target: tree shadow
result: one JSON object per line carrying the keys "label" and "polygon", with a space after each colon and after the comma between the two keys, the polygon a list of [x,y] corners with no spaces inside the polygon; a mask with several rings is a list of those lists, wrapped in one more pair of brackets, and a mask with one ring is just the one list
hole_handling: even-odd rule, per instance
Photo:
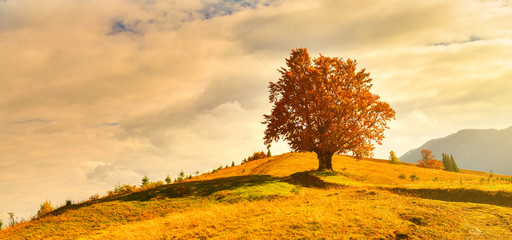
{"label": "tree shadow", "polygon": [[148,189],[140,190],[128,193],[112,195],[94,200],[90,200],[68,206],[61,207],[47,214],[56,215],[60,215],[68,211],[77,209],[95,204],[117,201],[141,201],[148,201],[157,198],[179,198],[191,196],[206,197],[216,192],[227,190],[231,190],[242,187],[248,187],[261,185],[272,182],[284,180],[281,178],[275,178],[268,175],[248,175],[246,176],[238,176],[214,179],[210,180],[192,181],[183,182],[164,185]]}

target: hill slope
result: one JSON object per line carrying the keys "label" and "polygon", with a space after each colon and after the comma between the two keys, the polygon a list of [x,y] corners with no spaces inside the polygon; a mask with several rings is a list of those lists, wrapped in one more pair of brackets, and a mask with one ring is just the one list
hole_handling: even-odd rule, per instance
{"label": "hill slope", "polygon": [[[317,167],[316,155],[309,153],[288,153],[201,175],[185,182],[160,186],[107,197],[63,207],[30,222],[0,231],[0,239],[320,239],[418,239],[431,238],[456,239],[512,239],[512,178],[503,176],[488,177],[486,173],[470,171],[454,173],[439,170],[425,169],[409,165],[393,165],[384,160],[356,160],[342,156],[334,156],[333,165],[337,173],[310,171]],[[417,176],[413,182],[411,175]]]}
{"label": "hill slope", "polygon": [[492,129],[466,129],[442,138],[431,140],[424,144],[420,147],[409,151],[399,158],[401,161],[415,163],[421,158],[421,149],[430,149],[437,158],[441,159],[442,153],[453,154],[457,163],[460,168],[484,171],[492,170],[497,173],[512,175],[512,127],[500,130]]}

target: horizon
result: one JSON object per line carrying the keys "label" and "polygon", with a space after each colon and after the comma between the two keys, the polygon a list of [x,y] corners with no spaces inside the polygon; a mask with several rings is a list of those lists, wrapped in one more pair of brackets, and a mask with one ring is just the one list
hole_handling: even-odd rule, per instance
{"label": "horizon", "polygon": [[[202,173],[232,162],[238,163],[255,151],[265,150],[263,114],[269,114],[268,83],[278,81],[280,69],[293,48],[306,47],[312,57],[323,56],[357,59],[358,69],[366,68],[373,80],[373,91],[396,110],[396,119],[390,122],[382,145],[376,147],[374,158],[387,159],[391,150],[400,156],[432,139],[442,138],[463,129],[504,129],[512,127],[511,67],[512,63],[512,5],[507,1],[476,1],[383,2],[372,0],[359,2],[270,0],[161,2],[116,0],[112,1],[34,1],[0,0],[0,47],[5,57],[0,60],[0,160],[0,191],[3,195],[0,201],[0,219],[7,220],[7,211],[25,219],[36,213],[39,206],[46,198],[57,206],[67,199],[81,201],[96,193],[103,194],[117,183],[138,185],[145,174],[152,180],[163,180],[167,174],[177,176],[180,171]],[[271,151],[275,155],[290,151],[285,142],[272,145]]]}

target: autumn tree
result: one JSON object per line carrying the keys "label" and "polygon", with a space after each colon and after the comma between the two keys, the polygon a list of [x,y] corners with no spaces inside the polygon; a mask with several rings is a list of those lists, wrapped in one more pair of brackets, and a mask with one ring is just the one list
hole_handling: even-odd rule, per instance
{"label": "autumn tree", "polygon": [[388,121],[394,118],[395,112],[388,103],[379,100],[379,96],[370,92],[372,80],[365,69],[356,70],[356,60],[320,56],[312,59],[305,48],[292,50],[291,56],[285,60],[287,67],[279,70],[281,77],[276,83],[270,82],[269,87],[269,102],[273,104],[270,115],[264,115],[266,127],[264,140],[268,148],[272,142],[284,139],[295,152],[316,152],[319,162],[318,170],[332,170],[332,155],[337,154],[350,154],[358,158],[371,156],[374,149],[374,143],[381,144]]}
{"label": "autumn tree", "polygon": [[418,160],[418,162],[417,166],[420,167],[438,169],[444,169],[443,163],[442,163],[434,158],[436,157],[432,154],[432,151],[427,149],[423,149],[421,152],[422,158],[421,160]]}

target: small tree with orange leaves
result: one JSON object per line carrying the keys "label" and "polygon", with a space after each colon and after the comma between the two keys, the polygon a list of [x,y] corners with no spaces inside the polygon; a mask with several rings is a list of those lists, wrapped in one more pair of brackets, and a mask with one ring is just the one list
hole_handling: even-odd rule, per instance
{"label": "small tree with orange leaves", "polygon": [[418,162],[417,166],[420,167],[438,169],[444,169],[444,164],[434,158],[434,155],[432,155],[432,151],[427,149],[423,149],[421,152],[422,156],[422,160],[418,160]]}
{"label": "small tree with orange leaves", "polygon": [[299,152],[311,151],[316,153],[319,161],[318,170],[332,170],[332,155],[337,154],[346,154],[350,153],[358,158],[371,156],[374,149],[374,143],[380,144],[384,137],[383,133],[387,126],[387,121],[394,119],[395,112],[388,103],[379,100],[379,96],[370,92],[372,80],[364,69],[356,71],[356,60],[326,57],[321,55],[317,58],[311,59],[306,48],[293,49],[291,55],[286,61],[287,68],[280,68],[281,78],[275,83],[270,83],[269,88],[270,94],[269,99],[273,106],[270,115],[264,115],[266,127],[264,140],[268,148],[272,143],[282,138],[287,141],[293,150]]}

